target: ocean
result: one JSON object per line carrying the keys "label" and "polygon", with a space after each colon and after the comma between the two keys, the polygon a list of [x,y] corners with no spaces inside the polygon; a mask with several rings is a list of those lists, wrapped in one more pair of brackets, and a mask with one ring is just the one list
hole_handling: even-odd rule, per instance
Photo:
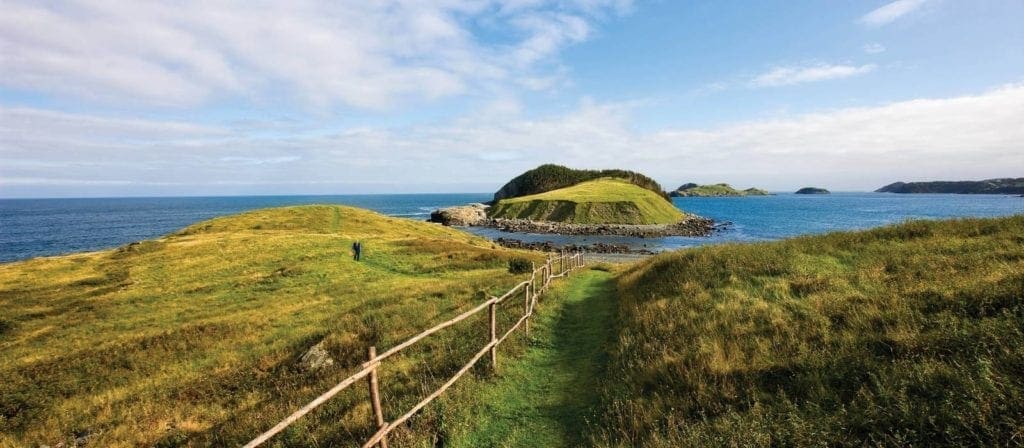
{"label": "ocean", "polygon": [[[425,221],[432,210],[441,207],[490,200],[490,193],[452,194],[211,197],[48,199],[0,199],[0,262],[110,248],[167,234],[199,221],[259,208],[307,204],[342,204],[371,209],[388,215]],[[707,244],[772,240],[799,235],[868,228],[913,219],[938,219],[956,217],[989,217],[1024,213],[1024,198],[1004,195],[892,194],[870,193],[834,193],[830,195],[807,195],[779,194],[774,196],[733,198],[675,198],[674,203],[683,210],[732,224],[726,230],[709,237],[630,238],[624,237],[566,237],[554,235],[512,234],[484,228],[468,229],[474,233],[490,238],[502,237],[533,241],[586,244],[601,242],[621,244],[654,250],[666,250]]]}

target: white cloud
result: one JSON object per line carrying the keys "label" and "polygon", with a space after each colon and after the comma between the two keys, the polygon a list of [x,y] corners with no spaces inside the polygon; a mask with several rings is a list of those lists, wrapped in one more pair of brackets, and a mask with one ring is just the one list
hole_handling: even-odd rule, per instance
{"label": "white cloud", "polygon": [[[18,185],[30,184],[36,191],[48,185],[81,185],[78,195],[91,185],[110,184],[106,194],[130,194],[164,185],[187,186],[189,194],[218,194],[224,185],[239,185],[238,193],[344,193],[351,183],[375,183],[378,190],[408,191],[409,185],[420,185],[419,190],[463,190],[465,185],[484,185],[481,190],[494,188],[521,171],[546,162],[593,168],[621,167],[649,173],[669,187],[684,181],[721,182],[788,190],[808,183],[835,189],[873,189],[895,180],[960,179],[1019,176],[1024,167],[1024,128],[1019,125],[1024,112],[1024,84],[1014,84],[972,96],[904,101],[880,106],[842,109],[703,129],[674,128],[640,133],[629,126],[633,105],[607,104],[584,101],[572,113],[540,119],[523,119],[512,106],[500,106],[498,116],[468,117],[444,125],[383,129],[350,129],[329,134],[298,133],[282,137],[255,137],[243,129],[215,128],[178,123],[113,120],[68,114],[55,121],[51,112],[28,109],[0,109],[0,195],[16,195]],[[106,129],[97,137],[90,129]]]}
{"label": "white cloud", "polygon": [[881,44],[877,43],[868,43],[870,44],[865,44],[862,48],[865,53],[870,54],[876,54],[881,53],[886,51],[886,47]]}
{"label": "white cloud", "polygon": [[874,71],[877,65],[869,64],[858,66],[846,65],[817,64],[819,65],[796,67],[776,67],[751,79],[749,83],[750,87],[774,87],[845,78],[862,75]]}
{"label": "white cloud", "polygon": [[859,20],[862,24],[875,27],[885,25],[894,21],[920,8],[927,0],[897,0],[873,10],[861,17]]}
{"label": "white cloud", "polygon": [[[189,106],[226,98],[261,101],[292,97],[313,105],[343,104],[368,108],[384,108],[404,100],[430,99],[517,85],[519,79],[543,80],[559,73],[556,54],[567,46],[584,40],[592,33],[591,21],[629,10],[629,0],[448,0],[433,2],[392,0],[372,1],[350,0],[271,3],[186,1],[165,3],[139,2],[62,2],[58,4],[13,0],[4,2],[4,13],[0,15],[0,49],[4,69],[0,85],[11,88],[111,102]],[[486,40],[480,30],[516,37],[498,42]]]}

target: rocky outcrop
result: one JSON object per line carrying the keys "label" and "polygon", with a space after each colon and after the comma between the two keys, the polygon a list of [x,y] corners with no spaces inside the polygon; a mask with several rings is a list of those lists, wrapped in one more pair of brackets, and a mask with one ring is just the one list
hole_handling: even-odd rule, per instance
{"label": "rocky outcrop", "polygon": [[598,242],[593,244],[581,245],[574,244],[558,245],[550,241],[538,242],[526,242],[516,239],[499,238],[494,241],[504,247],[518,249],[534,250],[545,252],[552,252],[565,251],[572,252],[583,251],[589,253],[600,253],[604,254],[608,253],[621,254],[653,254],[654,252],[648,249],[635,249],[623,244],[610,244]]}
{"label": "rocky outcrop", "polygon": [[322,341],[313,346],[302,355],[299,360],[299,365],[302,370],[309,371],[317,370],[324,367],[328,367],[334,364],[334,361],[324,347],[324,342]]}
{"label": "rocky outcrop", "polygon": [[488,219],[477,225],[490,227],[509,232],[572,235],[610,235],[646,238],[651,237],[678,236],[708,236],[716,229],[714,220],[692,215],[679,222],[671,224],[652,224],[640,225],[618,224],[577,224],[546,221],[536,221],[521,219]]}
{"label": "rocky outcrop", "polygon": [[487,220],[487,212],[488,206],[484,204],[476,203],[470,205],[449,207],[436,210],[431,213],[430,222],[440,223],[446,226],[475,226]]}

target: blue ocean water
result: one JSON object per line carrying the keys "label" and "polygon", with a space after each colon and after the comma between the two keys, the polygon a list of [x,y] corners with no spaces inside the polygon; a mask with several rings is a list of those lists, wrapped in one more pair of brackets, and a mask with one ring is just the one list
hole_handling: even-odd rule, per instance
{"label": "blue ocean water", "polygon": [[[441,207],[490,200],[491,194],[438,194],[150,198],[72,199],[0,199],[0,261],[12,261],[34,257],[104,249],[167,234],[199,221],[259,208],[316,203],[344,204],[371,209],[385,214],[420,220],[427,219],[431,210]],[[582,243],[607,242],[659,250],[725,242],[770,240],[797,235],[866,228],[917,218],[933,219],[970,216],[985,217],[1024,213],[1024,198],[1002,195],[905,195],[870,193],[836,193],[829,195],[804,195],[782,194],[774,196],[738,198],[675,198],[674,203],[683,210],[734,224],[726,231],[702,238],[675,237],[646,239],[618,237],[570,237],[506,233],[488,229],[469,229],[475,233],[492,238],[502,237],[526,240]]]}
{"label": "blue ocean water", "polygon": [[511,234],[490,229],[470,229],[474,233],[491,238],[503,237],[535,242],[551,241],[557,244],[578,243],[591,244],[597,242],[620,244],[657,251],[728,242],[746,242],[770,240],[808,234],[824,233],[829,231],[862,229],[900,222],[910,219],[937,219],[959,217],[992,217],[1024,213],[1024,198],[1006,195],[900,194],[878,193],[835,193],[827,195],[800,195],[784,193],[770,196],[702,198],[674,198],[673,202],[680,209],[722,222],[732,222],[727,230],[708,237],[688,237],[640,238],[603,236],[599,237],[566,237],[554,235]]}
{"label": "blue ocean water", "polygon": [[0,262],[75,252],[100,250],[167,234],[203,220],[260,208],[320,203],[327,204],[344,204],[373,210],[389,215],[421,220],[426,220],[432,210],[438,207],[490,200],[491,194],[404,194],[398,195],[278,196],[224,197],[49,199],[0,199]]}

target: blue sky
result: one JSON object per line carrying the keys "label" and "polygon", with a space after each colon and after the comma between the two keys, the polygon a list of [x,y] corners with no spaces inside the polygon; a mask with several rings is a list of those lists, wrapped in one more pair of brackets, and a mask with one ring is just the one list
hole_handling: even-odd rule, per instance
{"label": "blue sky", "polygon": [[444,0],[359,2],[217,3],[7,2],[0,18],[0,197],[109,196],[491,191],[523,170],[549,162],[584,168],[626,168],[648,173],[670,188],[686,182],[723,182],[785,191],[812,184],[839,190],[871,190],[895,180],[973,179],[1024,175],[1024,2],[929,0],[836,2],[786,1]]}

